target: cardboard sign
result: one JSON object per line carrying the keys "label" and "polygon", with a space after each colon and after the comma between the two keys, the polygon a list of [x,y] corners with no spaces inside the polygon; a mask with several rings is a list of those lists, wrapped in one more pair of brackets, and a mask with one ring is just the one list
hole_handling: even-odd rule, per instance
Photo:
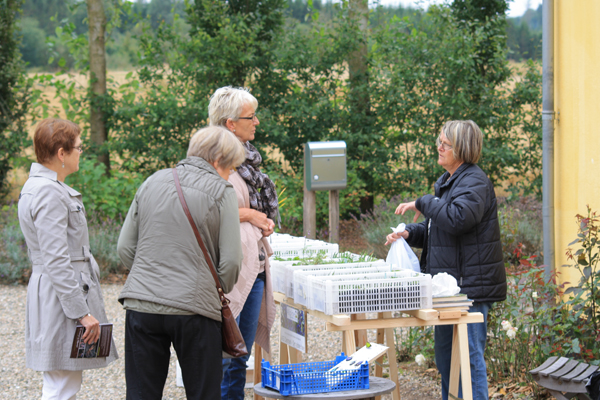
{"label": "cardboard sign", "polygon": [[306,354],[307,342],[307,338],[306,319],[307,315],[305,311],[298,309],[282,303],[281,306],[281,321],[280,338],[281,342],[286,344]]}

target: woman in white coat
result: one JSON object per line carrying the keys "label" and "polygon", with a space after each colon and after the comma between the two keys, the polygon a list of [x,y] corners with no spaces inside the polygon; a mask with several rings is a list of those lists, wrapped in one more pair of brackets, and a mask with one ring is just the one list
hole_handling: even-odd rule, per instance
{"label": "woman in white coat", "polygon": [[83,338],[86,343],[93,343],[99,339],[101,323],[107,322],[99,281],[99,268],[89,249],[89,241],[85,210],[79,193],[64,183],[66,176],[79,170],[79,160],[82,147],[79,127],[72,122],[58,119],[46,119],[39,124],[34,135],[34,147],[38,163],[33,163],[29,177],[21,192],[18,205],[19,222],[27,244],[32,271],[28,286],[26,316],[26,367],[43,372],[42,399],[74,399],[81,386],[82,370],[105,367],[118,357],[113,341],[109,357],[85,359],[79,358],[70,359],[71,348],[76,325],[81,324],[86,328]]}

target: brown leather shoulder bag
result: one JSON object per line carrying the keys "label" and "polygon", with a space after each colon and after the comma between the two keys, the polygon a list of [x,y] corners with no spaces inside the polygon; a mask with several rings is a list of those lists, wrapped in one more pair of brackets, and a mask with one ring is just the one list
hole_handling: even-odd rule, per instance
{"label": "brown leather shoulder bag", "polygon": [[183,194],[177,172],[174,167],[172,170],[177,191],[184,211],[190,223],[201,249],[203,253],[215,282],[222,306],[221,315],[222,313],[222,351],[233,357],[240,357],[248,354],[245,342],[229,307],[229,301],[225,296],[223,291],[215,268],[204,244],[197,227],[191,215]]}

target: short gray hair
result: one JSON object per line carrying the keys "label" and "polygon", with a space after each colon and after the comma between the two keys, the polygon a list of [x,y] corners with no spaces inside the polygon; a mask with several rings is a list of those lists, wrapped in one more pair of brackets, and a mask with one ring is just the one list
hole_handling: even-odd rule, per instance
{"label": "short gray hair", "polygon": [[235,121],[237,121],[241,114],[244,104],[250,104],[255,111],[258,106],[258,100],[250,93],[248,88],[235,88],[231,86],[228,86],[217,89],[211,97],[208,109],[209,112],[210,126],[224,126],[229,118]]}
{"label": "short gray hair", "polygon": [[466,163],[476,164],[481,156],[483,144],[483,136],[481,131],[477,124],[470,120],[447,121],[444,125],[442,131],[453,147],[452,151],[455,159],[459,160]]}
{"label": "short gray hair", "polygon": [[219,166],[223,168],[235,168],[242,164],[246,158],[245,148],[236,136],[231,132],[223,127],[209,126],[199,130],[194,134],[190,140],[187,157],[200,157],[212,164],[217,161]]}

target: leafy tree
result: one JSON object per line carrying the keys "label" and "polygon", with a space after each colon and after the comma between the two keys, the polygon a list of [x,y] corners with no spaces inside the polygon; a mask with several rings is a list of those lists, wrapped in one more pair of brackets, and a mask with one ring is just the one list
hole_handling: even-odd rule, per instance
{"label": "leafy tree", "polygon": [[29,82],[24,75],[23,65],[18,48],[20,40],[17,34],[17,20],[23,0],[0,0],[0,143],[0,197],[6,195],[8,189],[6,179],[9,172],[25,145],[29,143],[25,122],[28,107],[30,99]]}
{"label": "leafy tree", "polygon": [[22,40],[20,44],[19,49],[22,55],[22,59],[30,66],[41,66],[46,64],[48,59],[48,52],[45,44],[46,34],[44,30],[40,28],[38,19],[29,17],[21,19],[20,27],[21,25]]}
{"label": "leafy tree", "polygon": [[[539,160],[541,153],[541,128],[535,124],[535,115],[525,115],[523,110],[529,109],[539,113],[541,93],[534,91],[540,73],[533,67],[528,71],[529,77],[516,86],[515,92],[511,92],[505,83],[507,79],[497,82],[486,74],[480,75],[476,55],[483,44],[487,42],[495,21],[454,23],[454,17],[445,7],[432,7],[417,25],[405,20],[395,19],[375,37],[376,46],[373,56],[373,68],[377,70],[372,97],[384,130],[382,136],[389,149],[387,161],[379,167],[375,165],[373,179],[377,181],[381,192],[392,195],[404,192],[418,192],[430,188],[443,171],[437,164],[437,152],[435,140],[446,120],[471,119],[478,123],[485,135],[483,157],[479,164],[496,185],[502,182],[512,173],[511,168],[523,168],[523,175],[531,172],[536,180],[542,172],[533,164],[522,163],[528,151],[532,159]],[[504,52],[498,52],[495,57],[489,59],[487,69],[511,73]],[[524,131],[531,140],[526,150],[523,146]]]}
{"label": "leafy tree", "polygon": [[[123,166],[131,170],[139,169],[146,173],[170,166],[185,155],[190,134],[196,129],[207,123],[207,110],[209,97],[217,88],[228,85],[255,87],[253,83],[273,76],[274,42],[283,25],[284,0],[247,1],[199,0],[193,3],[186,2],[187,22],[190,26],[189,34],[181,35],[177,28],[180,19],[176,17],[173,25],[161,23],[155,32],[148,25],[140,39],[142,57],[140,61],[139,81],[135,80],[120,89],[127,93],[114,113],[112,148],[125,160]],[[141,84],[146,91],[142,97],[136,91]],[[262,106],[268,102],[258,98]]]}
{"label": "leafy tree", "polygon": [[536,31],[530,28],[529,23],[524,19],[520,18],[518,19],[509,19],[507,29],[507,43],[510,50],[509,58],[519,61],[523,59],[532,59],[541,60],[542,52],[542,31],[540,30]]}

